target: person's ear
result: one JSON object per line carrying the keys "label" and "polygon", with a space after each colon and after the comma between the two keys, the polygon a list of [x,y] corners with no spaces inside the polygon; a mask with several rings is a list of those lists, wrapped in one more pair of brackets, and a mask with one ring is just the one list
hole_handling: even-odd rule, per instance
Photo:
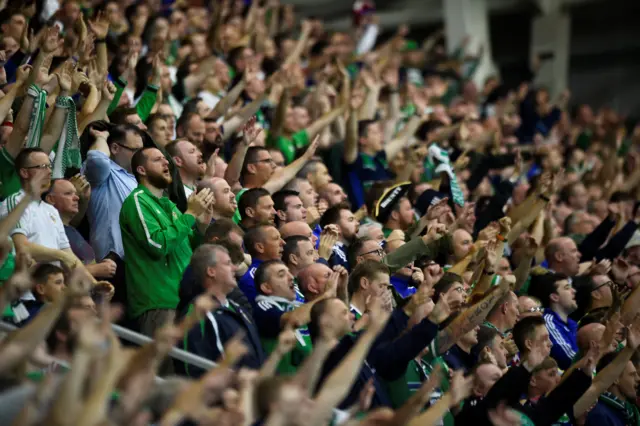
{"label": "person's ear", "polygon": [[181,167],[183,163],[183,161],[180,157],[176,156],[173,156],[172,158],[175,163],[177,167]]}
{"label": "person's ear", "polygon": [[550,297],[550,301],[556,303],[559,301],[559,294],[555,292],[553,293],[551,293],[549,297]]}
{"label": "person's ear", "polygon": [[136,171],[140,176],[146,176],[146,171],[144,167],[145,166],[139,165],[141,166],[137,166]]}
{"label": "person's ear", "polygon": [[263,294],[267,295],[271,295],[272,293],[272,289],[271,287],[267,282],[260,284],[260,290]]}
{"label": "person's ear", "polygon": [[206,272],[207,276],[211,278],[215,279],[216,275],[216,273],[215,268],[210,266],[211,267],[207,267]]}
{"label": "person's ear", "polygon": [[536,376],[534,375],[533,375],[530,380],[530,386],[535,387],[537,384]]}
{"label": "person's ear", "polygon": [[285,212],[281,210],[277,210],[276,213],[276,214],[281,221],[286,221],[286,214]]}
{"label": "person's ear", "polygon": [[533,348],[533,341],[529,339],[526,339],[524,343],[526,348],[528,352],[529,351]]}
{"label": "person's ear", "polygon": [[116,143],[114,142],[109,145],[109,148],[112,154],[115,155],[120,151],[120,146]]}
{"label": "person's ear", "polygon": [[29,173],[27,169],[22,168],[19,170],[19,174],[22,179],[27,180],[29,177]]}
{"label": "person's ear", "polygon": [[285,263],[287,262],[293,265],[293,266],[297,266],[299,264],[298,257],[297,255],[293,254],[292,253],[289,257],[289,259],[284,259]]}
{"label": "person's ear", "polygon": [[264,253],[264,244],[262,243],[256,243],[255,246],[256,251],[261,254]]}
{"label": "person's ear", "polygon": [[400,220],[399,219],[399,212],[395,211],[392,211],[391,216],[390,214],[391,219],[395,220],[396,221]]}
{"label": "person's ear", "polygon": [[255,216],[255,212],[254,208],[250,207],[247,207],[245,210],[246,216],[250,218],[253,218]]}
{"label": "person's ear", "polygon": [[50,204],[53,205],[55,205],[54,198],[52,194],[50,193],[48,193],[45,198],[45,201]]}
{"label": "person's ear", "polygon": [[45,291],[45,285],[43,284],[36,284],[34,288],[37,294],[43,295]]}
{"label": "person's ear", "polygon": [[251,164],[247,165],[247,171],[252,174],[255,174],[256,172],[256,168],[255,164]]}
{"label": "person's ear", "polygon": [[362,290],[366,290],[369,288],[370,284],[369,280],[367,278],[363,277],[360,281],[360,288],[364,289]]}

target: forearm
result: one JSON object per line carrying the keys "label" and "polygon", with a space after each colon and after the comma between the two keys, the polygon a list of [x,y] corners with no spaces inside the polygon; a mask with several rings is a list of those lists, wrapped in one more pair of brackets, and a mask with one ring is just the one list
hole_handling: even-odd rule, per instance
{"label": "forearm", "polygon": [[372,120],[375,116],[378,104],[378,100],[380,95],[381,90],[381,86],[375,86],[377,87],[369,88],[365,100],[358,112],[358,116],[360,120]]}
{"label": "forearm", "polygon": [[525,257],[520,263],[514,272],[516,279],[516,284],[514,290],[517,294],[522,287],[526,282],[529,276],[531,270],[531,266],[533,258],[531,257]]}
{"label": "forearm", "polygon": [[52,303],[45,305],[35,317],[25,326],[16,330],[7,336],[0,344],[0,373],[4,373],[25,360],[46,337],[50,332],[67,303],[66,297],[61,297]]}
{"label": "forearm", "polygon": [[232,187],[239,182],[240,177],[242,168],[248,148],[248,145],[241,144],[236,150],[225,172],[224,178],[228,183]]}
{"label": "forearm", "polygon": [[291,53],[285,60],[281,67],[283,69],[288,66],[294,63],[298,62],[307,42],[309,35],[310,35],[308,31],[303,31],[294,49]]}
{"label": "forearm", "polygon": [[18,92],[22,90],[23,85],[19,83],[16,83],[11,86],[11,88],[0,100],[0,123],[4,122],[10,111],[14,101]]}
{"label": "forearm", "polygon": [[388,159],[392,159],[400,151],[406,146],[409,140],[415,133],[418,128],[422,123],[422,119],[414,116],[411,119],[399,134],[384,147]]}
{"label": "forearm", "polygon": [[288,88],[284,88],[282,94],[280,98],[276,112],[270,134],[270,139],[275,141],[281,136],[284,126],[286,115],[287,110],[290,100],[290,91]]}
{"label": "forearm", "polygon": [[576,403],[573,408],[574,416],[579,417],[588,411],[597,400],[599,396],[611,386],[620,376],[623,372],[628,362],[631,358],[635,350],[627,346],[620,352],[610,364],[597,374],[590,387]]}
{"label": "forearm", "polygon": [[61,425],[71,423],[75,420],[79,413],[81,406],[78,402],[83,400],[83,389],[91,361],[91,357],[83,348],[78,348],[74,354],[70,370],[66,375],[62,384],[57,393],[57,397],[51,411],[51,416],[54,424]]}
{"label": "forearm", "polygon": [[276,374],[277,368],[282,359],[284,354],[279,351],[277,347],[271,353],[265,362],[260,369],[258,375],[258,380],[266,379],[267,378],[272,377]]}
{"label": "forearm", "polygon": [[475,286],[471,295],[472,297],[477,294],[482,294],[486,292],[491,286],[491,284],[495,276],[495,273],[490,274],[485,272],[484,271],[478,282]]}
{"label": "forearm", "polygon": [[244,80],[242,80],[237,84],[228,92],[226,96],[221,99],[210,113],[209,116],[215,118],[223,116],[229,108],[233,106],[242,92],[246,86]]}
{"label": "forearm", "polygon": [[97,42],[95,46],[97,58],[98,71],[101,76],[108,76],[108,60],[106,42]]}
{"label": "forearm", "polygon": [[98,90],[94,85],[90,85],[90,93],[86,98],[83,106],[78,116],[78,121],[82,121],[82,119],[88,116],[93,113],[99,104],[100,100],[100,94]]}
{"label": "forearm", "polygon": [[[54,146],[59,140],[67,117],[68,109],[56,105],[55,109],[49,121],[41,139],[40,148],[44,150],[46,154],[50,153]],[[59,97],[67,96],[67,92],[61,92]]]}
{"label": "forearm", "polygon": [[429,408],[420,415],[411,420],[408,424],[408,426],[414,426],[433,425],[437,423],[444,415],[449,409],[452,402],[451,394],[446,393],[442,398]]}
{"label": "forearm", "polygon": [[344,106],[339,106],[321,117],[316,121],[309,126],[306,130],[309,140],[313,140],[314,137],[323,129],[328,126],[340,116],[344,113]]}
{"label": "forearm", "polygon": [[224,122],[225,134],[223,137],[223,140],[227,140],[229,138],[251,118],[260,109],[266,98],[268,94],[264,93],[258,97],[258,98],[247,105],[235,116],[230,119]]}
{"label": "forearm", "polygon": [[508,284],[502,283],[493,289],[480,301],[465,310],[450,324],[443,330],[438,333],[437,344],[437,351],[440,355],[445,352],[455,344],[458,339],[482,323],[495,304],[509,289]]}
{"label": "forearm", "polygon": [[0,241],[6,241],[9,236],[9,232],[16,226],[29,204],[33,199],[30,194],[26,194],[15,207],[9,213],[6,217],[0,220]]}
{"label": "forearm", "polygon": [[267,190],[272,194],[282,189],[288,182],[292,180],[306,163],[309,159],[306,154],[305,154],[278,172],[275,173],[263,187],[263,188]]}
{"label": "forearm", "polygon": [[347,131],[345,143],[344,154],[344,159],[347,164],[350,164],[356,161],[358,154],[358,123],[357,112],[351,108],[349,118],[347,122]]}
{"label": "forearm", "polygon": [[[108,98],[103,98],[98,104],[98,105],[91,114],[82,119],[82,121],[79,121],[78,129],[78,133],[82,134],[84,130],[91,122],[106,119],[107,117],[109,106],[111,102]],[[106,152],[109,152],[108,147]]]}

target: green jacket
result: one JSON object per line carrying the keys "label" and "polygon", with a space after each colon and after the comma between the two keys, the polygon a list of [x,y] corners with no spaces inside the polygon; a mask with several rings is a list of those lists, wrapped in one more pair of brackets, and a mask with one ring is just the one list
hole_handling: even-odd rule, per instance
{"label": "green jacket", "polygon": [[[148,84],[142,94],[136,105],[136,110],[141,120],[145,122],[149,116],[156,102],[158,87],[154,85]],[[120,77],[112,82],[116,87],[116,91],[114,95],[114,98],[108,108],[107,113],[109,116],[117,107],[121,97],[127,85],[127,81]]]}
{"label": "green jacket", "polygon": [[147,311],[155,309],[175,309],[179,301],[179,285],[184,271],[189,264],[192,253],[190,239],[194,234],[193,228],[195,221],[194,216],[181,213],[173,202],[166,197],[157,198],[146,187],[139,185],[124,201],[120,214],[120,224],[125,254],[125,271],[127,286],[127,303],[130,316],[134,319]]}

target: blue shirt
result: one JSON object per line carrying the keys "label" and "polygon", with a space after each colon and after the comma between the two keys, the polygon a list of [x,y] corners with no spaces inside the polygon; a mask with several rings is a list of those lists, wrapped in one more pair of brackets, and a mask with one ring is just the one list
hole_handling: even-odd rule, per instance
{"label": "blue shirt", "polygon": [[571,366],[573,359],[578,351],[577,340],[576,341],[578,327],[576,322],[569,318],[566,323],[561,319],[557,313],[547,308],[545,309],[543,317],[553,345],[551,349],[551,357],[555,359],[560,369],[565,370]]}
{"label": "blue shirt", "polygon": [[110,252],[114,252],[124,259],[124,251],[119,221],[121,207],[124,201],[138,185],[134,176],[109,158],[105,153],[97,150],[90,150],[83,168],[83,172],[91,186],[92,192],[88,210],[88,218],[90,225],[90,241],[95,253],[98,262],[105,258]]}
{"label": "blue shirt", "polygon": [[339,242],[333,246],[332,253],[328,261],[329,267],[333,269],[333,267],[339,265],[344,267],[348,271],[350,271],[347,254],[347,247],[343,243]]}
{"label": "blue shirt", "polygon": [[238,281],[238,285],[239,287],[248,299],[251,304],[253,305],[257,296],[258,296],[258,292],[255,286],[254,279],[257,268],[264,262],[258,259],[253,259],[252,263],[247,271]]}
{"label": "blue shirt", "polygon": [[347,174],[346,185],[347,192],[352,206],[354,210],[360,208],[365,202],[365,194],[371,187],[374,182],[388,180],[392,179],[392,174],[389,169],[385,151],[381,150],[374,157],[360,152],[355,162],[351,164],[346,165]]}

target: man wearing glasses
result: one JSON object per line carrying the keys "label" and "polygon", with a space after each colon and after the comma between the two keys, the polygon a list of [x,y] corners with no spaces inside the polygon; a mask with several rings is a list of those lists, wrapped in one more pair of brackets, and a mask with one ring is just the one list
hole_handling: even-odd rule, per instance
{"label": "man wearing glasses", "polygon": [[[30,203],[17,225],[9,232],[18,252],[29,253],[36,262],[53,262],[60,261],[70,266],[81,263],[73,253],[64,229],[63,221],[55,207],[39,199],[40,195],[50,186],[51,163],[47,154],[39,148],[26,148],[19,153],[15,160],[15,166],[21,182],[21,190],[10,196],[0,204],[0,217],[5,217],[15,208],[28,191],[39,198]],[[43,183],[40,189],[35,191],[29,187],[38,179]]]}
{"label": "man wearing glasses", "polygon": [[84,173],[92,188],[92,195],[87,214],[90,225],[90,241],[96,255],[96,261],[100,261],[108,257],[115,261],[121,268],[124,257],[124,250],[120,231],[119,216],[124,199],[137,187],[137,182],[131,171],[131,160],[135,152],[143,147],[143,139],[140,131],[134,125],[117,125],[108,132],[92,130],[93,142],[89,149],[84,168]]}

